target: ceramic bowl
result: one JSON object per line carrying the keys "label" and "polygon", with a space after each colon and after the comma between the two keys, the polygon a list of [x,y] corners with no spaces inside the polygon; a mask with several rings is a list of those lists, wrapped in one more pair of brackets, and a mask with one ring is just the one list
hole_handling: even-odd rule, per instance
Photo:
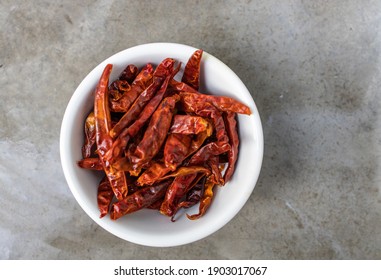
{"label": "ceramic bowl", "polygon": [[[252,112],[251,116],[243,115],[238,115],[238,121],[240,141],[239,154],[235,172],[232,178],[225,186],[216,188],[216,193],[212,204],[205,215],[197,220],[190,220],[184,215],[177,216],[177,220],[173,222],[167,217],[162,215],[157,211],[146,209],[127,215],[115,221],[111,220],[108,215],[99,219],[99,211],[97,207],[97,187],[101,176],[99,172],[81,169],[77,165],[77,161],[81,159],[81,149],[84,137],[83,127],[86,116],[93,108],[93,93],[100,76],[106,64],[111,63],[114,67],[109,81],[115,80],[127,64],[134,64],[140,68],[149,62],[155,65],[159,64],[164,58],[170,57],[182,63],[182,68],[177,76],[181,78],[182,72],[187,61],[196,48],[184,45],[171,43],[151,43],[130,48],[120,52],[103,61],[86,76],[75,91],[67,106],[62,123],[60,138],[60,151],[62,167],[69,187],[75,198],[84,211],[98,224],[107,231],[127,241],[147,246],[164,247],[181,245],[193,242],[206,237],[220,229],[236,215],[244,205],[250,196],[256,184],[260,172],[263,155],[263,133],[259,113],[250,93],[238,76],[227,66],[218,59],[204,50],[201,66],[200,92],[232,97],[249,106]],[[199,212],[196,205],[185,211],[190,214]]]}

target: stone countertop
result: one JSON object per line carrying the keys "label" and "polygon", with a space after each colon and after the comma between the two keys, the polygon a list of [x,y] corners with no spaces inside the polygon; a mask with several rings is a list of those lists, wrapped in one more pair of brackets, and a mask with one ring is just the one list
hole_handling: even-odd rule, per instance
{"label": "stone countertop", "polygon": [[[380,123],[381,49],[381,3],[377,1],[300,1],[122,1],[20,1],[2,0],[0,6],[0,206],[0,259],[304,259],[381,259],[381,200],[380,185],[381,127]],[[150,248],[126,242],[108,233],[91,220],[81,208],[68,188],[60,163],[59,146],[60,125],[68,101],[81,80],[101,61],[119,51],[140,44],[151,42],[170,42],[181,43],[201,48],[222,60],[239,75],[252,94],[260,113],[264,131],[265,149],[262,171],[255,189],[245,206],[233,220],[213,235],[192,244],[171,248]]]}

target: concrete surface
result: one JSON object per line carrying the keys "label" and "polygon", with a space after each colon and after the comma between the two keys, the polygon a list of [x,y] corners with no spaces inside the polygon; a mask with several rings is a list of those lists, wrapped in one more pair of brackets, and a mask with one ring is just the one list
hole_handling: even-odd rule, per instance
{"label": "concrete surface", "polygon": [[[0,206],[0,259],[305,259],[381,259],[381,196],[380,192],[381,160],[380,110],[381,60],[381,5],[380,1],[208,1],[41,1],[0,0]],[[96,225],[79,206],[68,188],[60,166],[59,135],[63,113],[74,90],[89,71],[101,61],[120,50],[139,44],[159,41],[183,43],[203,49],[221,59],[239,75],[251,92],[261,114],[265,138],[265,153],[263,167],[258,184],[245,207],[229,224],[211,236],[195,243],[173,248],[150,248],[129,243],[113,236]]]}

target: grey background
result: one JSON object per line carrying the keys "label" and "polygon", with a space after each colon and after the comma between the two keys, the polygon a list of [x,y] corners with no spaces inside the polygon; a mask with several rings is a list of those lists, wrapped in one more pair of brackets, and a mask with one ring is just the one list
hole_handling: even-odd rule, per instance
{"label": "grey background", "polygon": [[[381,259],[380,131],[381,5],[380,1],[173,1],[28,1],[0,0],[0,259],[292,259]],[[113,236],[95,224],[80,207],[69,190],[60,165],[59,136],[61,121],[68,101],[81,80],[101,61],[119,51],[140,44],[150,42],[177,42],[201,48],[222,60],[237,73],[250,90],[260,112],[264,130],[265,150],[263,166],[257,186],[244,208],[231,222],[213,235],[192,244],[171,248],[150,248],[129,243]]]}

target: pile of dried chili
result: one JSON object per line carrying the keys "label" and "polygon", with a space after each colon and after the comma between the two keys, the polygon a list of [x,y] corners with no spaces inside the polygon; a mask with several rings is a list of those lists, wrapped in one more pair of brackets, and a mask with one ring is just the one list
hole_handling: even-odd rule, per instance
{"label": "pile of dried chili", "polygon": [[237,114],[251,114],[250,108],[232,98],[199,93],[200,67],[203,50],[197,50],[191,56],[185,66],[181,81],[174,80],[181,65],[170,58],[165,59],[155,68],[149,63],[140,70],[134,65],[128,65],[116,80],[109,84],[109,78],[113,67],[110,63],[104,69],[94,94],[94,108],[85,120],[84,131],[85,138],[82,153],[83,159],[78,162],[79,167],[105,172],[98,186],[97,200],[101,218],[110,213],[111,219],[115,220],[127,214],[144,208],[155,209],[173,220],[179,209],[191,207],[199,203],[199,213],[187,217],[192,220],[203,216],[212,202],[216,185],[223,185],[230,180],[233,174],[238,155],[239,140],[236,117]]}

